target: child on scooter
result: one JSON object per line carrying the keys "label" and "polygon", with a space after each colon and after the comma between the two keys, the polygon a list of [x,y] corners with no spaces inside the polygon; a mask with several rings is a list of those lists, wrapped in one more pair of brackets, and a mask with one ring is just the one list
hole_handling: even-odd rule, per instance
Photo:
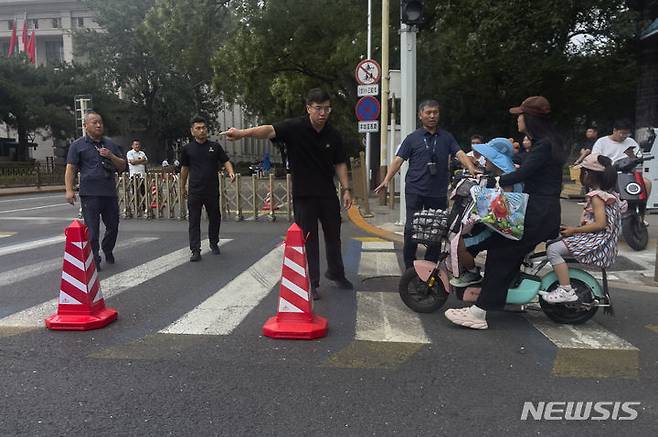
{"label": "child on scooter", "polygon": [[[476,224],[468,237],[461,237],[458,243],[458,258],[460,265],[460,269],[463,273],[458,277],[451,279],[450,284],[456,287],[464,287],[481,282],[482,278],[479,268],[475,264],[475,256],[480,252],[486,250],[493,232],[482,224]],[[516,168],[513,163],[514,149],[512,142],[505,138],[495,138],[485,144],[473,144],[472,149],[485,157],[485,170],[493,175],[498,176],[515,171]],[[522,184],[517,184],[509,187],[505,187],[505,191],[522,192]]]}
{"label": "child on scooter", "polygon": [[543,292],[542,297],[547,303],[554,303],[573,302],[578,300],[578,296],[570,283],[568,267],[563,257],[572,257],[582,264],[593,265],[604,268],[609,267],[613,262],[617,254],[617,244],[621,226],[622,203],[615,191],[617,174],[609,157],[595,153],[591,153],[577,167],[581,168],[580,182],[583,186],[588,187],[589,191],[586,195],[586,204],[583,210],[580,227],[561,227],[562,239],[549,245],[547,249],[547,256],[558,278],[559,286],[549,293]]}

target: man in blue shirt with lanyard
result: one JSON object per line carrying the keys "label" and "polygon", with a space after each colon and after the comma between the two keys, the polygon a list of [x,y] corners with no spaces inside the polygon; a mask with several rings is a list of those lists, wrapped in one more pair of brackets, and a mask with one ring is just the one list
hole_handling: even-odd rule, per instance
{"label": "man in blue shirt with lanyard", "polygon": [[[404,260],[406,268],[412,267],[415,259],[417,244],[411,241],[412,230],[411,225],[414,213],[423,209],[447,209],[447,194],[449,178],[449,156],[455,156],[473,175],[478,171],[466,154],[461,150],[452,134],[438,127],[440,106],[436,100],[425,100],[419,104],[419,118],[423,127],[409,134],[402,143],[383,181],[374,191],[378,192],[387,187],[389,182],[399,170],[405,160],[409,160],[409,166],[405,181],[406,219],[404,231]],[[426,259],[434,261],[438,260],[438,247],[429,247],[426,254]]]}
{"label": "man in blue shirt with lanyard", "polygon": [[[80,183],[79,192],[84,220],[89,232],[89,238],[97,270],[101,271],[101,258],[99,254],[99,248],[103,250],[107,264],[115,264],[113,252],[118,234],[119,212],[116,184],[116,172],[123,172],[126,167],[126,162],[122,157],[123,153],[120,147],[104,136],[104,127],[102,117],[97,113],[92,111],[85,114],[84,119],[85,135],[72,143],[69,149],[65,175],[66,201],[73,205],[76,199],[74,188],[75,175],[80,171]],[[100,221],[101,217],[105,226],[105,233],[100,246],[99,241]]]}

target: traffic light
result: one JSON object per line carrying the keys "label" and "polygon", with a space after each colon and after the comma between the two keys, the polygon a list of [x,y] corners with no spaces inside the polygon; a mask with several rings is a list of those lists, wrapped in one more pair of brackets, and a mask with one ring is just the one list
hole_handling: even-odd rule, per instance
{"label": "traffic light", "polygon": [[401,0],[401,22],[410,26],[418,26],[424,23],[424,18],[423,12],[424,2],[421,0]]}

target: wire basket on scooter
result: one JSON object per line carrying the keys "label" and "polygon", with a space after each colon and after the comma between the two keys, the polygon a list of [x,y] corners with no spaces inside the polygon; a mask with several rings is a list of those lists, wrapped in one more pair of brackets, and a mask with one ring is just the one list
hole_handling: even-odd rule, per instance
{"label": "wire basket on scooter", "polygon": [[414,213],[412,221],[412,233],[411,240],[416,243],[423,244],[427,246],[440,244],[442,238],[447,234],[448,226],[448,212],[438,209],[428,209]]}

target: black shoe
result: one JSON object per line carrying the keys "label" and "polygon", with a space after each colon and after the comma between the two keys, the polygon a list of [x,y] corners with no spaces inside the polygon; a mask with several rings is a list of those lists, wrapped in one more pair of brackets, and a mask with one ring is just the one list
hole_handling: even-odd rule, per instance
{"label": "black shoe", "polygon": [[313,286],[311,286],[311,296],[313,300],[319,300],[320,298],[320,296],[318,292],[317,287]]}
{"label": "black shoe", "polygon": [[219,246],[216,244],[214,245],[210,245],[210,247],[212,254],[217,255],[221,254]]}
{"label": "black shoe", "polygon": [[353,290],[354,288],[352,283],[345,277],[344,276],[340,277],[334,276],[328,272],[326,272],[325,277],[330,280],[335,282],[338,288],[348,290]]}
{"label": "black shoe", "polygon": [[196,262],[201,261],[202,258],[201,257],[200,251],[193,251],[191,256],[190,258],[190,262]]}
{"label": "black shoe", "polygon": [[114,256],[112,252],[104,252],[105,256],[105,259],[108,264],[115,264],[115,260]]}
{"label": "black shoe", "polygon": [[96,271],[98,272],[102,271],[101,264],[101,259],[99,255],[97,258],[95,258]]}

